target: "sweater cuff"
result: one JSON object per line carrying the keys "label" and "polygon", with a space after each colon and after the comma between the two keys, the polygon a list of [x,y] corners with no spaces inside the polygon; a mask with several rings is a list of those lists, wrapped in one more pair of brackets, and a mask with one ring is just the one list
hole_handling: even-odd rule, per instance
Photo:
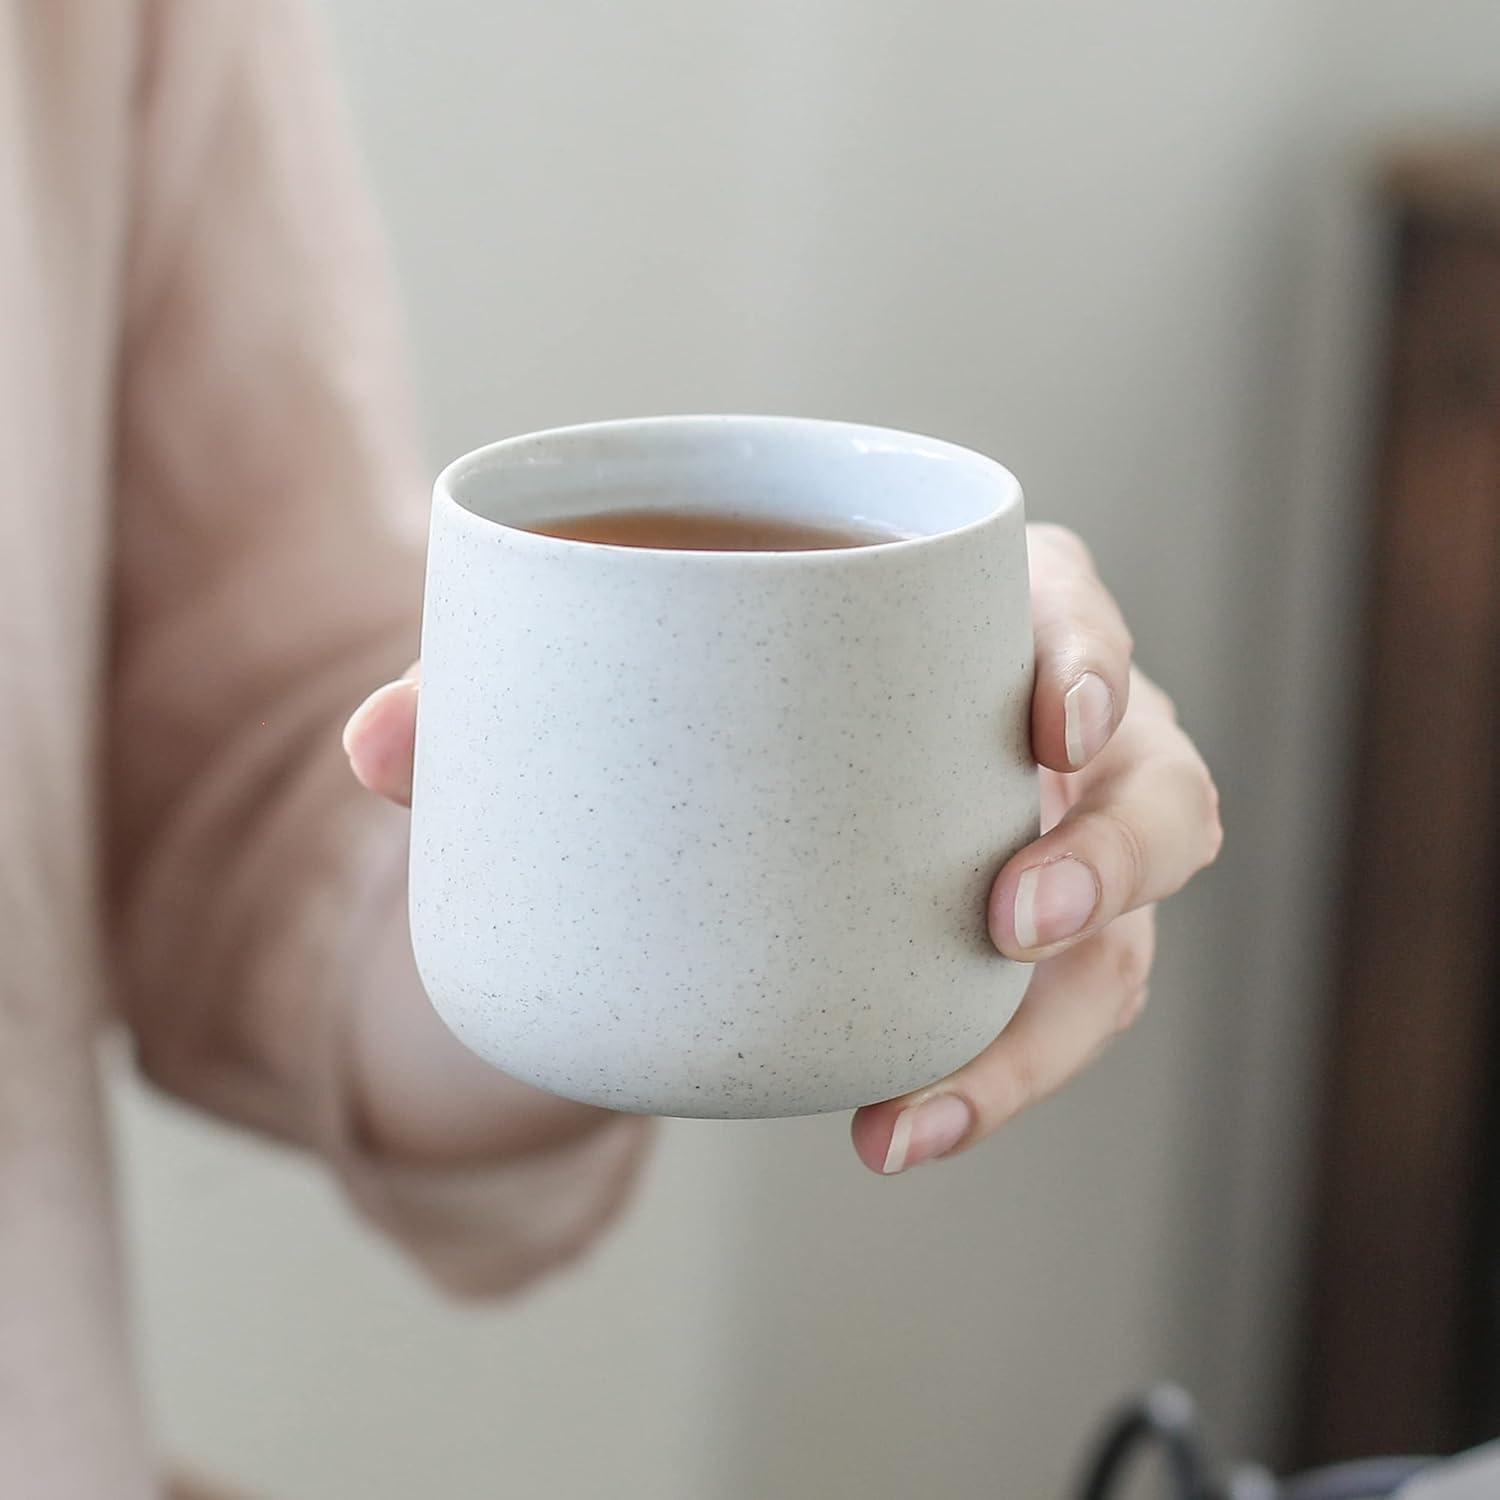
{"label": "sweater cuff", "polygon": [[[402,1003],[427,1006],[410,954],[405,916],[408,817],[360,793],[366,801],[363,832],[348,845],[354,887],[348,891],[348,915],[337,1002],[328,1006],[327,1067],[319,1145],[353,1205],[450,1294],[471,1297],[500,1295],[576,1258],[618,1214],[639,1173],[653,1124],[647,1118],[599,1112],[595,1123],[555,1144],[507,1154],[496,1160],[452,1166],[392,1160],[361,1139],[350,1031],[356,1007],[370,1003],[375,986],[399,985]],[[527,1088],[496,1071],[496,1109],[504,1110],[506,1093]]]}

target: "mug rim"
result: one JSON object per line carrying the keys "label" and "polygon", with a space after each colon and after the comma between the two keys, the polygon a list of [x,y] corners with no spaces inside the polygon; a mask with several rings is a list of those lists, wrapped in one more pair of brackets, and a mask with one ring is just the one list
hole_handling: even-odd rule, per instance
{"label": "mug rim", "polygon": [[[748,413],[695,413],[630,417],[560,425],[509,436],[468,451],[445,465],[434,482],[433,500],[465,524],[525,545],[645,559],[703,560],[720,559],[735,565],[846,562],[853,557],[885,557],[962,538],[999,522],[1023,504],[1023,489],[1013,472],[990,456],[958,443],[902,429],[835,419]],[[501,466],[501,461],[527,445],[586,437],[648,432],[653,429],[709,429],[715,426],[726,432],[787,429],[879,445],[889,451],[959,463],[995,481],[996,502],[975,518],[940,530],[834,547],[756,550],[668,548],[597,542],[536,531],[483,514],[459,497],[459,486],[476,476]]]}

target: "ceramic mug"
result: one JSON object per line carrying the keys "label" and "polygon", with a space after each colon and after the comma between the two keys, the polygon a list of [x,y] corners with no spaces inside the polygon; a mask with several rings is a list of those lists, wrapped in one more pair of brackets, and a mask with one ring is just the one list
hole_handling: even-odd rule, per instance
{"label": "ceramic mug", "polygon": [[[428,568],[413,810],[411,925],[419,971],[438,1013],[466,1046],[516,1078],[600,1107],[677,1116],[770,1117],[848,1109],[935,1081],[982,1050],[1014,1014],[1030,970],[997,954],[985,933],[986,892],[1002,863],[1038,833],[1037,776],[1029,745],[1032,645],[1021,489],[1010,472],[979,454],[923,436],[841,423],[761,417],[703,416],[611,422],[514,437],[458,459],[436,481]],[[562,540],[519,527],[614,508],[712,511],[845,528],[867,523],[902,535],[877,545],[790,552],[677,551]]]}

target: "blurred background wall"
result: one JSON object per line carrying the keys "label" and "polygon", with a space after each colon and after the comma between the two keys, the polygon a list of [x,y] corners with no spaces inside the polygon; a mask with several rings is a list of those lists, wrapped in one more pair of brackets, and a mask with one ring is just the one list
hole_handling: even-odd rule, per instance
{"label": "blurred background wall", "polygon": [[315,1172],[119,1086],[125,1189],[154,1405],[174,1448],[269,1494],[306,1500],[471,1500],[503,1494],[666,1500],[1056,1496],[1098,1411],[1124,1391],[1168,1373],[1199,1389],[1230,1447],[1271,1450],[1285,1421],[1305,1137],[1330,877],[1336,862],[1349,620],[1360,560],[1359,457],[1380,249],[1362,192],[1370,149],[1395,132],[1500,113],[1500,11],[1488,0],[1243,0],[1238,4],[929,0],[634,0],[324,0],[404,282],[433,465],[482,440],[546,424],[655,411],[767,409],[927,429],[996,454],[1023,478],[1032,514],[1081,529],[1127,608],[1144,662],[1170,686],[1222,779],[1231,842],[1221,868],[1166,913],[1160,971],[1146,1020],[1092,1074],[980,1152],[890,1183],[862,1173],[839,1119],[747,1125],[673,1123],[631,1220],[588,1264],[504,1309],[445,1308],[349,1221]]}

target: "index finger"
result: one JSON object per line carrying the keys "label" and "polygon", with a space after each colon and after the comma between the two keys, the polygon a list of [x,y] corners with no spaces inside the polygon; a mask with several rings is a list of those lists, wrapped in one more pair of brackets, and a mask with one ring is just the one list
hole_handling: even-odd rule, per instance
{"label": "index finger", "polygon": [[1056,525],[1031,525],[1028,532],[1036,668],[1031,720],[1032,751],[1038,763],[1060,772],[1078,771],[1103,749],[1123,717],[1128,699],[1133,642],[1118,606],[1097,575],[1091,554],[1075,533]]}

